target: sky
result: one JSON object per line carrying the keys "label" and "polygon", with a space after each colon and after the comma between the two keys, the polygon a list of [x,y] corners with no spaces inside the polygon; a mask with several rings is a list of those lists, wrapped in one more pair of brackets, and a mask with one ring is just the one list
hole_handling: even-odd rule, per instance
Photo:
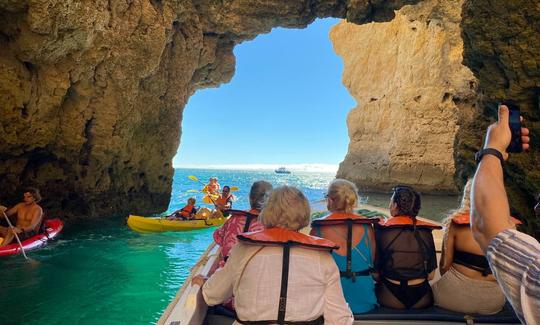
{"label": "sky", "polygon": [[268,34],[260,35],[253,40],[237,45],[234,50],[236,58],[236,72],[231,81],[216,88],[198,90],[190,99],[184,110],[181,141],[178,152],[173,161],[174,167],[249,166],[336,166],[345,158],[349,141],[346,126],[346,115],[356,104],[342,83],[343,62],[333,51],[329,35],[330,28],[338,23],[339,19],[318,19],[304,29],[293,29],[275,28]]}

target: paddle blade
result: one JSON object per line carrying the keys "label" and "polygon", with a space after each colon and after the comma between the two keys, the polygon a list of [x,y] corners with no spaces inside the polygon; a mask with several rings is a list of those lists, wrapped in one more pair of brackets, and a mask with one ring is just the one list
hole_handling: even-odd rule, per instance
{"label": "paddle blade", "polygon": [[191,180],[196,181],[198,182],[199,180],[196,176],[192,175],[190,175],[187,177]]}
{"label": "paddle blade", "polygon": [[192,189],[193,190],[187,190],[186,193],[196,193],[200,192],[200,190],[196,190]]}
{"label": "paddle blade", "polygon": [[232,186],[231,188],[230,186],[230,191],[232,192],[237,191],[240,189],[236,186]]}

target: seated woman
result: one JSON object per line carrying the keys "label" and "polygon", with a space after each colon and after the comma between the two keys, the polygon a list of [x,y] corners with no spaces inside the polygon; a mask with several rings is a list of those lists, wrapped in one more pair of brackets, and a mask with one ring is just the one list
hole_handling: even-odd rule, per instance
{"label": "seated woman", "polygon": [[238,235],[244,232],[250,232],[263,230],[264,227],[257,219],[272,189],[272,185],[265,181],[258,181],[253,183],[250,190],[249,199],[251,208],[248,212],[240,213],[240,211],[231,210],[231,216],[222,227],[218,229],[214,232],[213,237],[216,243],[221,246],[222,265],[227,259],[232,248],[237,242],[237,235]]}
{"label": "seated woman", "polygon": [[339,271],[330,253],[337,246],[329,240],[302,234],[298,231],[310,223],[310,210],[308,202],[304,195],[294,187],[285,186],[274,190],[271,194],[267,203],[261,212],[260,219],[266,230],[239,235],[239,242],[232,250],[228,260],[223,269],[213,274],[207,281],[201,276],[196,276],[191,283],[202,285],[202,296],[208,305],[219,304],[234,294],[237,317],[235,324],[248,324],[263,321],[267,324],[280,324],[298,322],[305,325],[316,324],[353,324],[353,317],[344,298],[339,279]]}
{"label": "seated woman", "polygon": [[433,223],[416,220],[421,205],[420,196],[413,188],[406,186],[399,186],[394,188],[389,208],[392,217],[376,226],[377,252],[377,269],[379,281],[376,287],[376,293],[379,304],[386,307],[401,309],[416,309],[430,307],[433,303],[433,297],[429,282],[434,276],[437,265],[436,254],[432,230],[442,228]]}
{"label": "seated woman", "polygon": [[505,302],[505,298],[492,273],[488,263],[481,249],[473,237],[470,225],[470,193],[473,180],[469,180],[465,186],[460,208],[446,218],[443,222],[445,229],[440,266],[441,279],[433,285],[435,305],[457,312],[479,314],[494,314],[502,310]]}
{"label": "seated woman", "polygon": [[336,179],[330,184],[327,194],[327,207],[331,214],[312,221],[312,234],[328,239],[336,243],[340,248],[332,253],[333,257],[337,264],[341,275],[341,283],[345,297],[353,313],[356,314],[368,312],[377,306],[377,300],[375,294],[375,285],[371,273],[374,268],[374,261],[376,245],[373,224],[379,219],[369,219],[352,213],[358,203],[358,189],[353,183],[342,179]]}

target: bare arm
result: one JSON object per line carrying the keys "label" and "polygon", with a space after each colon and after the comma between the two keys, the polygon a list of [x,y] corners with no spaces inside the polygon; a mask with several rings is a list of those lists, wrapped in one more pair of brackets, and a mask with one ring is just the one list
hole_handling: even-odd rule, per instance
{"label": "bare arm", "polygon": [[452,263],[454,255],[454,227],[451,220],[445,232],[443,239],[442,247],[442,251],[440,263],[440,274],[443,275],[448,271]]}
{"label": "bare arm", "polygon": [[[493,238],[500,232],[513,227],[510,217],[509,205],[504,186],[503,171],[500,160],[492,155],[485,155],[479,165],[474,178],[471,196],[471,226],[474,237],[483,251],[486,252],[488,246]],[[488,129],[486,138],[484,148],[493,148],[501,152],[506,160],[508,156],[506,149],[510,143],[511,137],[511,133],[508,122],[509,118],[508,108],[502,105],[499,109],[498,122],[491,125]],[[529,130],[523,127],[521,131],[522,135],[523,149],[526,150],[529,148]]]}
{"label": "bare arm", "polygon": [[24,203],[18,203],[10,209],[6,210],[5,213],[8,217],[13,215],[17,214],[18,210],[18,208]]}

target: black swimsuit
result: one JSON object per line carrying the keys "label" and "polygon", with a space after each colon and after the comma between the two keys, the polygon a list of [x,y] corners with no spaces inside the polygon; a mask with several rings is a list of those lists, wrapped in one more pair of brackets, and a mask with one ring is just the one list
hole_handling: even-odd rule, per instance
{"label": "black swimsuit", "polygon": [[454,252],[454,256],[453,263],[459,264],[482,273],[483,276],[488,276],[486,275],[492,274],[489,264],[485,256],[456,250]]}

